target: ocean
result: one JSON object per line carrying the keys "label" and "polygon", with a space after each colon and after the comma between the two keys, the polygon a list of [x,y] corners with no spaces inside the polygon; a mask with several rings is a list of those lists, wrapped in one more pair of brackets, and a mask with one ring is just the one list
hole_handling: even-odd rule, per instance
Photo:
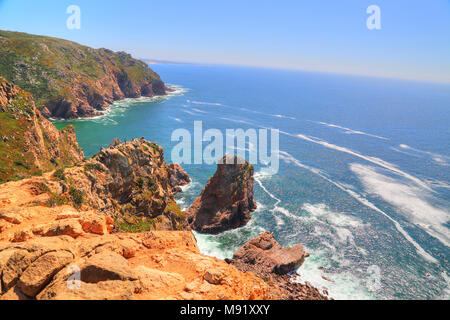
{"label": "ocean", "polygon": [[[334,299],[450,299],[450,293],[450,84],[443,84],[334,74],[225,66],[171,65],[150,65],[165,81],[177,89],[167,97],[130,99],[117,102],[103,115],[96,118],[54,122],[59,129],[71,123],[75,126],[79,143],[87,156],[91,156],[117,138],[124,140],[143,137],[164,147],[166,160],[171,162],[171,151],[177,143],[171,141],[172,132],[180,128],[193,131],[194,121],[202,121],[204,129],[215,128],[225,133],[225,129],[275,128],[280,130],[280,164],[278,173],[269,172],[261,165],[255,165],[255,197],[259,207],[246,227],[216,235],[196,235],[202,253],[220,258],[231,257],[240,246],[263,231],[270,230],[284,247],[302,242],[310,256],[293,276],[296,281],[309,283],[328,292]],[[176,199],[182,208],[188,207],[200,193],[203,187],[216,170],[216,165],[193,165],[183,165],[193,180]]]}

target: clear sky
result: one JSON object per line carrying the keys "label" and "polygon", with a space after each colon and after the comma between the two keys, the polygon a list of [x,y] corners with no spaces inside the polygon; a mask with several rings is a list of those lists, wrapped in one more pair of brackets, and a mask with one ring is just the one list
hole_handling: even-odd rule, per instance
{"label": "clear sky", "polygon": [[[0,29],[47,35],[68,39],[97,48],[102,47],[131,52],[135,57],[188,62],[229,64],[337,72],[450,82],[450,0],[444,0],[203,0],[39,0],[0,0]],[[81,10],[81,30],[69,30],[66,26],[67,15],[66,10],[69,5],[78,5]],[[378,5],[381,10],[381,30],[370,30],[365,26],[369,14],[365,13],[369,5]]]}

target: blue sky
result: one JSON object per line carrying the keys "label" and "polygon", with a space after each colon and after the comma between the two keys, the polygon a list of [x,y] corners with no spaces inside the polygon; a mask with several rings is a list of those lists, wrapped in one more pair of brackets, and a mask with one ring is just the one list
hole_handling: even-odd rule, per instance
{"label": "blue sky", "polygon": [[[338,0],[225,0],[69,0],[43,0],[39,1],[21,0],[0,0],[0,29],[47,35],[68,39],[97,48],[102,47],[131,52],[135,57],[190,62],[232,64],[336,72],[450,82],[450,0]],[[368,16],[366,10],[369,5],[378,5],[381,10],[381,30],[367,30],[366,23]],[[81,30],[69,30],[66,26],[68,5],[78,5],[81,9]]]}

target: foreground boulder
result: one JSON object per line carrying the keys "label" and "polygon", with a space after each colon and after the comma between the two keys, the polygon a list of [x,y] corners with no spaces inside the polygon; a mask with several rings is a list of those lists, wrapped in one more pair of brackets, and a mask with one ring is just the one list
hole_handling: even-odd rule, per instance
{"label": "foreground boulder", "polygon": [[251,212],[256,210],[256,203],[254,199],[254,169],[252,165],[243,159],[233,156],[226,156],[219,162],[217,170],[214,176],[210,179],[201,194],[187,211],[188,220],[192,228],[201,233],[215,234],[246,225],[251,217]]}
{"label": "foreground boulder", "polygon": [[303,246],[300,244],[287,248],[282,248],[281,246],[275,239],[271,233],[268,231],[249,241],[234,254],[232,262],[234,265],[239,266],[239,269],[245,271],[251,271],[260,274],[264,274],[273,273],[281,275],[294,271],[300,267],[304,261],[309,255],[303,250]]}
{"label": "foreground boulder", "polygon": [[297,300],[322,300],[327,299],[327,292],[321,292],[307,283],[303,284],[293,282],[289,274],[298,269],[309,255],[304,250],[302,245],[298,244],[292,247],[284,248],[278,243],[270,232],[265,232],[248,242],[243,246],[234,254],[232,259],[226,259],[226,262],[235,266],[242,272],[251,272],[256,274],[274,287],[279,290],[282,299]]}

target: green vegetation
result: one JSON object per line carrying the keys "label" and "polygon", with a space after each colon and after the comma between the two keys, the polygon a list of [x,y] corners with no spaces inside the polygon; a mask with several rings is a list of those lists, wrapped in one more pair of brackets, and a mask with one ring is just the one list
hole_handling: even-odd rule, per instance
{"label": "green vegetation", "polygon": [[91,171],[96,170],[96,165],[91,163],[87,163],[84,167],[85,171]]}
{"label": "green vegetation", "polygon": [[[8,82],[0,76],[0,95],[8,97],[6,103],[0,105],[0,183],[19,180],[33,176],[40,175],[45,171],[49,171],[59,166],[69,165],[74,162],[73,155],[77,152],[81,152],[78,148],[77,144],[73,142],[73,138],[68,137],[74,133],[73,127],[68,127],[63,130],[57,141],[49,141],[49,134],[56,135],[57,131],[55,127],[51,133],[52,128],[49,123],[43,124],[45,120],[35,115],[36,110],[31,95]],[[38,137],[43,137],[43,147],[38,143],[32,141]],[[59,153],[58,158],[53,157],[54,151]]]}
{"label": "green vegetation", "polygon": [[136,184],[139,189],[142,189],[144,185],[144,181],[142,177],[139,177],[137,180]]}
{"label": "green vegetation", "polygon": [[152,193],[155,193],[157,189],[157,184],[155,180],[151,177],[147,180],[147,186]]}
{"label": "green vegetation", "polygon": [[55,207],[64,205],[69,203],[68,199],[64,195],[60,195],[55,193],[49,192],[50,197],[48,201],[45,204],[46,206],[51,207]]}
{"label": "green vegetation", "polygon": [[123,80],[119,84],[124,92],[128,89],[139,88],[146,83],[160,81],[160,77],[149,68],[146,63],[135,59],[123,52],[115,52],[105,49],[94,49],[66,40],[17,32],[0,31],[0,75],[27,91],[32,93],[36,101],[38,108],[64,100],[69,101],[74,101],[73,85],[76,81],[86,87],[85,97],[88,102],[98,95],[94,88],[97,81],[113,73]]}
{"label": "green vegetation", "polygon": [[175,201],[170,201],[168,205],[166,207],[164,211],[166,213],[172,213],[176,214],[179,218],[184,219],[185,219],[185,215],[178,205],[177,205]]}
{"label": "green vegetation", "polygon": [[143,219],[138,221],[132,222],[117,222],[115,223],[119,229],[120,231],[124,232],[133,233],[137,233],[150,231],[155,229],[156,221],[156,219],[152,218],[145,218]]}
{"label": "green vegetation", "polygon": [[160,147],[156,144],[154,143],[146,142],[146,145],[150,147],[154,152],[155,153],[159,153],[161,151]]}
{"label": "green vegetation", "polygon": [[65,174],[64,169],[60,168],[61,169],[58,169],[54,172],[52,176],[56,179],[58,180],[65,181],[66,179],[66,178]]}
{"label": "green vegetation", "polygon": [[71,197],[73,203],[76,208],[80,208],[84,201],[84,193],[81,191],[73,187],[70,187],[69,194]]}

